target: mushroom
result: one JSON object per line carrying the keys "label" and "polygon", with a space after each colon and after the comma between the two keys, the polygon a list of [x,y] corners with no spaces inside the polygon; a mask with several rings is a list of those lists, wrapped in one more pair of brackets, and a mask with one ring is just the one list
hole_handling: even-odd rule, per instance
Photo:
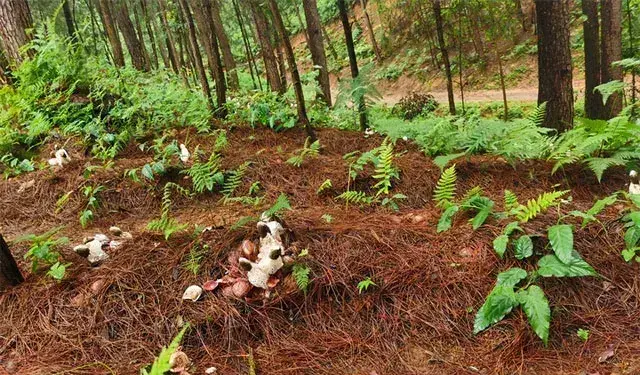
{"label": "mushroom", "polygon": [[184,144],[181,144],[179,145],[180,149],[180,157],[179,155],[180,160],[184,163],[187,163],[190,157],[190,153]]}
{"label": "mushroom", "polygon": [[282,250],[281,248],[275,248],[268,255],[261,258],[259,253],[259,261],[256,263],[244,258],[239,258],[239,264],[241,268],[247,271],[247,276],[250,283],[254,286],[264,289],[268,289],[268,281],[270,276],[274,274],[283,267]]}
{"label": "mushroom", "polygon": [[189,300],[194,302],[198,300],[200,297],[203,291],[201,287],[197,285],[190,285],[185,291],[182,297],[183,300]]}
{"label": "mushroom", "polygon": [[629,189],[629,193],[632,194],[640,194],[640,178],[635,170],[631,170],[629,174],[630,180]]}
{"label": "mushroom", "polygon": [[66,150],[62,149],[57,149],[54,154],[54,158],[52,158],[48,160],[48,164],[55,167],[61,167],[65,164],[67,163],[71,160]]}

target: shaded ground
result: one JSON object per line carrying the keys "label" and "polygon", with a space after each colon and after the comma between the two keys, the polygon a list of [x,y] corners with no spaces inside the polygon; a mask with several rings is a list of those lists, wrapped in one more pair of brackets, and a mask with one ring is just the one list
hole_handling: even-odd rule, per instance
{"label": "shaded ground", "polygon": [[[228,134],[231,144],[224,153],[223,166],[233,169],[246,160],[254,161],[244,181],[243,192],[255,181],[260,181],[269,206],[281,192],[287,194],[293,207],[284,218],[296,236],[295,248],[309,248],[312,282],[306,297],[288,277],[277,287],[273,297],[265,301],[229,300],[213,292],[197,303],[182,303],[180,298],[186,286],[219,277],[224,273],[228,255],[244,239],[258,236],[252,226],[233,231],[229,226],[244,215],[260,213],[263,208],[220,204],[220,194],[205,194],[194,199],[176,198],[172,214],[184,223],[219,226],[195,239],[184,233],[166,242],[159,236],[143,231],[148,221],[159,216],[162,183],[149,189],[121,177],[125,169],[149,163],[150,157],[131,145],[116,162],[114,170],[95,173],[92,183],[106,186],[96,220],[85,231],[78,224],[78,211],[84,205],[78,194],[57,214],[54,205],[59,196],[84,184],[82,173],[90,161],[77,146],[70,146],[73,162],[60,174],[42,171],[0,182],[0,232],[10,239],[25,233],[40,233],[61,224],[73,243],[116,224],[133,233],[135,239],[113,253],[107,263],[93,270],[68,248],[62,250],[67,262],[72,262],[68,277],[59,284],[28,273],[29,266],[21,261],[27,282],[0,295],[0,368],[16,374],[137,374],[179,330],[178,321],[189,321],[193,327],[183,340],[183,350],[196,362],[195,375],[214,365],[221,374],[247,374],[250,351],[259,374],[548,374],[608,373],[633,374],[640,373],[640,325],[638,264],[626,265],[619,255],[623,245],[618,206],[610,207],[597,223],[575,232],[575,247],[603,278],[545,279],[541,283],[550,300],[553,314],[549,347],[543,347],[519,310],[480,336],[471,335],[474,315],[493,285],[497,273],[515,265],[531,270],[536,261],[499,260],[490,245],[505,223],[491,219],[475,233],[461,215],[450,232],[435,234],[438,211],[430,199],[440,170],[414,146],[400,142],[395,151],[408,151],[396,160],[402,177],[393,190],[409,196],[397,213],[380,208],[347,207],[332,198],[347,189],[348,167],[341,156],[356,149],[366,151],[380,144],[381,138],[364,139],[360,133],[321,130],[318,135],[324,148],[321,157],[307,161],[298,169],[283,162],[305,141],[302,132],[277,133],[237,129]],[[476,156],[458,163],[458,193],[480,185],[502,210],[503,189],[511,189],[524,200],[554,189],[571,189],[572,201],[563,210],[588,209],[595,199],[625,187],[624,171],[609,172],[601,186],[590,173],[575,167],[551,177],[548,163],[522,162],[513,167],[498,159]],[[181,266],[193,245],[199,241],[211,246],[195,276]],[[539,233],[558,218],[551,212],[525,226],[529,233]],[[188,145],[192,149],[198,144],[209,153],[213,138],[190,135]],[[361,295],[355,285],[369,275],[378,285]],[[598,363],[598,356],[612,344],[616,355],[604,363]],[[317,196],[317,187],[329,177],[334,189]],[[585,344],[575,335],[578,328],[588,328],[592,335]],[[35,186],[18,194],[21,183],[35,178]],[[18,260],[27,249],[24,244],[12,246]],[[320,218],[326,212],[335,218],[330,225]],[[538,237],[535,248],[544,248],[546,241]],[[172,180],[188,185],[177,173]],[[370,181],[358,181],[363,189]]]}

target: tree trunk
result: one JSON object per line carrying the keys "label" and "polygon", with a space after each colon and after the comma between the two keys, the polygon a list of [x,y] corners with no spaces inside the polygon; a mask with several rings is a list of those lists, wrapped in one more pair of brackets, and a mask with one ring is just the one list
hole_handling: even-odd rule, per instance
{"label": "tree trunk", "polygon": [[180,74],[182,78],[184,83],[188,86],[188,81],[184,72],[182,66],[176,47],[176,42],[175,40],[166,16],[167,12],[167,8],[165,0],[157,0],[160,7],[159,15],[165,35],[168,54],[173,67],[176,74]]}
{"label": "tree trunk", "polygon": [[[612,66],[613,62],[618,61],[622,59],[622,25],[621,27],[622,11],[621,0],[601,0],[601,15],[602,19],[601,32],[601,62],[600,66],[601,72],[601,82],[606,83],[615,80],[622,80],[622,67]],[[603,118],[608,119],[617,116],[622,109],[622,95],[619,93],[614,93],[608,99],[603,111]]]}
{"label": "tree trunk", "polygon": [[269,0],[269,6],[274,19],[275,28],[281,39],[284,45],[285,52],[295,93],[296,98],[298,118],[299,122],[303,124],[308,137],[315,141],[316,136],[307,115],[305,101],[303,91],[302,84],[296,62],[294,52],[289,39],[289,34],[285,26],[275,0]]}
{"label": "tree trunk", "polygon": [[130,54],[133,66],[138,70],[147,71],[147,63],[145,57],[144,47],[137,36],[135,28],[129,16],[128,6],[124,0],[118,0],[116,6],[116,21],[125,41],[125,43]]}
{"label": "tree trunk", "polygon": [[380,63],[382,60],[382,54],[375,37],[375,33],[366,7],[366,0],[360,0],[360,2],[364,16],[366,28],[367,28],[369,36],[376,59]]}
{"label": "tree trunk", "polygon": [[131,4],[134,16],[135,26],[137,34],[138,39],[141,45],[143,46],[142,51],[145,61],[145,66],[147,71],[151,70],[151,59],[149,54],[145,46],[144,36],[140,19],[138,8],[135,2]]}
{"label": "tree trunk", "polygon": [[307,26],[307,32],[309,40],[308,44],[311,54],[314,67],[318,70],[317,80],[322,93],[318,98],[323,101],[329,106],[331,106],[331,94],[329,74],[327,61],[324,46],[323,37],[320,25],[321,23],[316,0],[303,0],[303,5]]}
{"label": "tree trunk", "polygon": [[189,43],[190,44],[193,61],[197,76],[200,82],[200,85],[209,106],[213,111],[212,104],[212,96],[203,64],[196,36],[195,27],[190,9],[186,1],[187,0],[178,0],[179,6],[182,12],[183,17],[187,27]]}
{"label": "tree trunk", "polygon": [[303,35],[305,39],[306,44],[309,45],[310,43],[309,35],[308,33],[308,29],[305,28],[305,22],[302,17],[301,14],[298,4],[294,1],[293,5],[296,15],[297,18]]}
{"label": "tree trunk", "polygon": [[[357,78],[359,75],[359,70],[354,45],[354,43],[351,26],[349,20],[347,8],[344,0],[337,0],[341,21],[345,35],[345,39],[350,65],[351,75],[353,79]],[[365,97],[362,95],[358,97],[357,107],[358,106],[359,120],[361,131],[367,130],[368,124]]]}
{"label": "tree trunk", "polygon": [[236,67],[236,63],[232,53],[231,46],[220,15],[220,5],[217,0],[210,0],[211,8],[211,14],[214,30],[218,41],[219,47],[222,52],[222,57],[226,70],[226,74],[229,88],[233,90],[239,90],[239,81]]}
{"label": "tree trunk", "polygon": [[140,0],[140,3],[142,11],[142,16],[144,20],[145,27],[147,31],[152,49],[153,61],[152,59],[151,63],[155,69],[159,67],[158,53],[158,46],[156,45],[156,41],[155,32],[153,31],[153,27],[152,20],[149,16],[148,8],[145,0]]}
{"label": "tree trunk", "polygon": [[599,92],[594,91],[595,87],[602,83],[601,79],[600,64],[600,54],[598,4],[599,0],[582,0],[582,11],[586,19],[583,24],[585,64],[585,105],[584,109],[587,118],[594,119],[602,118],[603,109],[602,98]]}
{"label": "tree trunk", "polygon": [[105,32],[111,46],[115,66],[120,67],[125,67],[125,62],[121,42],[118,33],[109,0],[98,0],[99,10],[101,14]]}
{"label": "tree trunk", "polygon": [[496,50],[496,57],[498,62],[499,68],[500,81],[503,99],[504,117],[504,121],[508,121],[508,103],[507,99],[505,81],[504,76],[504,72],[502,62],[502,58],[497,48]]}
{"label": "tree trunk", "polygon": [[[635,36],[633,28],[633,18],[630,1],[626,1],[627,8],[626,8],[628,24],[629,46],[631,51],[635,51]],[[631,117],[635,116],[636,104],[636,69],[632,69],[631,72],[632,81],[631,84]]]}
{"label": "tree trunk", "polygon": [[[281,47],[283,43],[279,34],[277,30],[274,27],[273,32],[273,45],[275,46],[275,50],[280,79],[282,85],[281,88],[280,94],[284,94],[286,91],[288,86],[287,81],[285,58],[283,50]],[[273,21],[273,25],[275,25],[275,21]]]}
{"label": "tree trunk", "polygon": [[[26,0],[0,0],[0,37],[8,60],[11,65],[19,65],[22,61],[22,57],[20,53],[20,48],[26,44],[31,40],[31,35],[27,35],[27,30],[33,28],[33,23],[32,18],[28,4]],[[30,56],[33,52],[27,52]]]}
{"label": "tree trunk", "polygon": [[1,42],[0,44],[0,87],[4,85],[8,85],[12,83],[10,77],[9,65],[4,53]]}
{"label": "tree trunk", "polygon": [[267,20],[258,0],[249,0],[249,3],[256,27],[256,31],[260,44],[261,53],[263,58],[267,80],[272,91],[277,92],[282,92],[282,84],[279,73],[273,46],[272,46],[270,41]]}
{"label": "tree trunk", "polygon": [[445,70],[447,81],[447,88],[449,107],[450,114],[455,115],[456,111],[454,99],[452,76],[450,63],[447,49],[445,44],[440,0],[433,0],[433,9],[435,17],[438,41],[443,61],[445,66]]}
{"label": "tree trunk", "polygon": [[332,55],[335,61],[339,60],[338,59],[338,55],[330,36],[321,20],[320,21],[319,23],[322,31],[322,34],[324,38],[327,42],[327,44]]}
{"label": "tree trunk", "polygon": [[0,234],[0,292],[10,286],[14,286],[24,281],[23,277],[11,253],[7,244]]}
{"label": "tree trunk", "polygon": [[[262,92],[262,87],[260,79],[259,74],[251,48],[250,42],[245,28],[245,24],[239,7],[236,1],[237,0],[233,0],[233,5],[235,14],[239,24],[245,50],[247,60],[249,68],[252,81],[253,89],[255,90],[257,89],[255,81],[257,75],[259,87]],[[255,76],[253,75],[255,70]]]}
{"label": "tree trunk", "polygon": [[572,127],[574,114],[572,78],[572,65],[570,45],[569,12],[569,0],[550,1],[544,0],[535,0],[538,38],[538,79],[539,83],[538,104],[546,103],[546,115],[543,125],[547,127],[563,131]]}
{"label": "tree trunk", "polygon": [[77,39],[77,35],[73,19],[73,15],[69,4],[69,0],[65,0],[63,3],[63,12],[65,21],[68,31],[70,37],[74,43]]}
{"label": "tree trunk", "polygon": [[220,54],[218,42],[214,28],[211,9],[211,3],[207,0],[190,0],[196,19],[200,36],[203,43],[205,52],[207,56],[208,65],[216,84],[216,101],[217,105],[216,112],[216,116],[220,118],[226,117],[226,86],[225,77]]}

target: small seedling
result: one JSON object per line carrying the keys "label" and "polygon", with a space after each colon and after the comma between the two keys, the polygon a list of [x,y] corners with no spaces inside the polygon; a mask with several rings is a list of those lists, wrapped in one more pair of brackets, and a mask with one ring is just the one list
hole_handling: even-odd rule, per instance
{"label": "small seedling", "polygon": [[369,289],[369,287],[378,285],[370,279],[372,278],[368,277],[367,278],[359,282],[357,286],[359,293],[361,294]]}
{"label": "small seedling", "polygon": [[577,330],[577,336],[584,342],[586,342],[588,339],[590,335],[590,330],[581,328]]}

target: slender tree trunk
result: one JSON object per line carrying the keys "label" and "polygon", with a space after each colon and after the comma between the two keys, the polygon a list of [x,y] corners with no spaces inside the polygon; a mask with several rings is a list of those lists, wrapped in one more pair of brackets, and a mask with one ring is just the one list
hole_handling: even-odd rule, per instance
{"label": "slender tree trunk", "polygon": [[601,79],[600,64],[600,54],[598,4],[599,0],[582,0],[582,11],[586,19],[583,23],[585,64],[585,105],[584,109],[587,118],[594,119],[602,118],[603,108],[601,93],[594,91],[595,87],[602,83]]}
{"label": "slender tree trunk", "polygon": [[456,111],[454,98],[452,76],[450,63],[447,49],[445,44],[440,0],[433,0],[433,9],[435,17],[437,32],[438,41],[443,61],[445,66],[445,70],[447,81],[447,88],[449,107],[450,114],[455,115]]}
{"label": "slender tree trunk", "polygon": [[311,53],[313,64],[318,73],[317,80],[322,93],[318,98],[323,101],[331,107],[331,93],[328,66],[325,52],[322,32],[320,26],[321,22],[317,6],[316,0],[303,0],[303,6],[307,23],[308,45]]}
{"label": "slender tree trunk", "polygon": [[[630,1],[626,1],[627,8],[626,8],[628,24],[629,43],[631,51],[636,51],[635,42],[635,35],[634,35],[632,14]],[[631,116],[635,116],[636,102],[636,69],[632,69],[631,72],[632,81],[631,84]]]}
{"label": "slender tree trunk", "polygon": [[263,10],[260,5],[259,0],[249,0],[249,3],[256,27],[256,33],[260,43],[261,53],[263,58],[267,80],[272,91],[277,92],[282,92],[282,84],[274,51],[269,38],[269,30],[266,18]]}
{"label": "slender tree trunk", "polygon": [[69,4],[69,0],[65,0],[63,3],[63,12],[65,21],[68,31],[69,35],[74,43],[77,39],[77,35],[73,19],[73,15]]}
{"label": "slender tree trunk", "polygon": [[464,87],[463,61],[462,56],[462,18],[460,14],[458,14],[458,28],[460,37],[458,39],[458,49],[459,81],[461,97],[462,111],[463,116],[465,112]]}
{"label": "slender tree trunk", "polygon": [[307,28],[305,28],[305,22],[302,17],[298,4],[296,2],[292,2],[295,9],[296,16],[300,25],[302,33],[305,39],[306,44],[309,45],[310,41]]}
{"label": "slender tree trunk", "polygon": [[0,291],[1,291],[11,286],[17,285],[24,281],[23,277],[11,253],[7,244],[0,234]]}
{"label": "slender tree trunk", "polygon": [[233,90],[239,89],[239,82],[235,59],[232,53],[231,46],[224,27],[220,13],[220,5],[217,0],[210,0],[211,8],[211,15],[213,22],[214,30],[218,40],[220,49],[221,50],[229,88]]}
{"label": "slender tree trunk", "polygon": [[538,38],[538,79],[539,83],[538,104],[547,103],[544,126],[563,131],[572,127],[574,114],[572,78],[572,66],[570,44],[569,13],[569,0],[563,0],[555,1],[535,0]]}
{"label": "slender tree trunk", "polygon": [[291,45],[288,32],[285,26],[275,0],[269,0],[269,6],[274,19],[275,28],[283,43],[288,64],[295,93],[297,106],[297,110],[299,122],[303,124],[308,137],[315,141],[316,136],[307,115],[305,102],[301,80],[297,66],[293,49]]}
{"label": "slender tree trunk", "polygon": [[8,85],[12,83],[10,76],[9,64],[6,58],[2,45],[2,43],[0,43],[0,87],[6,85]]}
{"label": "slender tree trunk", "polygon": [[159,7],[160,5],[159,16],[161,21],[165,36],[165,41],[167,46],[167,50],[168,56],[172,64],[175,73],[181,76],[184,84],[188,87],[189,85],[188,79],[184,70],[182,62],[180,56],[176,47],[176,41],[173,36],[174,35],[171,29],[166,16],[167,12],[167,6],[165,0],[158,0]]}
{"label": "slender tree trunk", "polygon": [[[153,61],[149,57],[151,65],[155,68],[159,68],[158,53],[156,43],[155,33],[154,33],[151,21],[149,17],[146,0],[140,0],[140,4],[142,11],[142,16],[152,49]],[[140,34],[142,35],[142,31]]]}
{"label": "slender tree trunk", "polygon": [[148,65],[145,57],[146,51],[143,44],[141,42],[137,37],[135,28],[129,16],[128,6],[124,0],[118,0],[116,7],[116,18],[118,26],[122,34],[128,49],[133,65],[137,70],[146,71],[148,70]]}
{"label": "slender tree trunk", "polygon": [[[20,48],[28,43],[31,39],[31,35],[27,35],[27,31],[33,27],[33,22],[28,3],[26,0],[0,0],[0,35],[6,56],[10,64],[18,66],[22,61],[22,57],[20,53]],[[28,51],[27,54],[32,56],[32,51]]]}
{"label": "slender tree trunk", "polygon": [[504,117],[504,121],[508,121],[509,116],[508,115],[508,105],[506,91],[505,81],[504,76],[504,72],[502,62],[502,58],[497,48],[496,50],[496,57],[498,62],[499,68],[500,81],[503,99]]}
{"label": "slender tree trunk", "polygon": [[244,21],[239,7],[236,1],[237,0],[233,0],[233,5],[235,14],[239,24],[240,28],[248,64],[252,81],[253,89],[255,90],[257,89],[255,81],[254,72],[255,69],[255,76],[257,76],[261,92],[262,90],[262,86],[259,78],[259,74],[251,48],[248,36],[244,26]]}
{"label": "slender tree trunk", "polygon": [[[347,8],[344,0],[337,0],[341,21],[345,36],[345,41],[349,58],[351,74],[353,80],[359,76],[359,70],[357,62],[357,57],[355,52],[354,43],[351,27],[349,20]],[[358,108],[360,128],[363,131],[367,129],[368,125],[365,97],[360,95],[356,104]]]}
{"label": "slender tree trunk", "polygon": [[118,33],[109,0],[97,0],[102,18],[104,28],[111,47],[115,66],[120,67],[125,67],[125,62],[121,42]]}
{"label": "slender tree trunk", "polygon": [[360,4],[364,15],[365,23],[367,29],[374,53],[378,62],[381,62],[383,58],[381,51],[376,40],[375,34],[368,12],[366,6],[366,0],[360,0]]}
{"label": "slender tree trunk", "polygon": [[97,23],[92,2],[88,0],[84,0],[88,10],[91,24],[91,31],[93,46],[93,50],[91,51],[95,54],[99,53],[98,52],[98,42],[99,38],[97,36]]}
{"label": "slender tree trunk", "polygon": [[226,117],[226,82],[220,54],[218,42],[214,28],[211,8],[211,3],[207,0],[190,0],[193,5],[193,10],[204,47],[212,77],[214,78],[216,85],[216,101],[217,105],[216,112],[216,116],[220,118]]}
{"label": "slender tree trunk", "polygon": [[137,37],[141,45],[143,46],[142,51],[143,56],[145,60],[145,66],[147,71],[151,69],[151,59],[149,54],[145,46],[144,36],[140,19],[138,8],[136,2],[132,3],[132,8],[134,16],[135,26],[137,34]]}
{"label": "slender tree trunk", "polygon": [[[602,18],[601,33],[601,79],[603,83],[615,80],[622,80],[622,68],[611,64],[622,59],[622,27],[621,23],[622,15],[622,7],[621,0],[601,0],[601,14]],[[608,119],[617,116],[622,109],[622,95],[619,93],[614,93],[608,99],[604,107],[603,118]]]}
{"label": "slender tree trunk", "polygon": [[286,91],[288,86],[287,79],[285,60],[283,49],[282,47],[283,43],[280,36],[278,32],[274,28],[273,33],[273,43],[275,47],[275,50],[280,79],[282,84],[280,94],[284,94]]}
{"label": "slender tree trunk", "polygon": [[193,56],[193,61],[197,76],[200,82],[200,85],[210,107],[213,111],[212,105],[213,101],[212,96],[206,75],[197,41],[195,28],[191,12],[186,0],[178,0],[179,5],[182,12],[183,18],[185,20],[187,27],[189,42]]}
{"label": "slender tree trunk", "polygon": [[322,30],[322,34],[327,42],[327,44],[332,55],[335,61],[339,60],[338,59],[338,55],[330,36],[321,20],[320,21],[320,26]]}

